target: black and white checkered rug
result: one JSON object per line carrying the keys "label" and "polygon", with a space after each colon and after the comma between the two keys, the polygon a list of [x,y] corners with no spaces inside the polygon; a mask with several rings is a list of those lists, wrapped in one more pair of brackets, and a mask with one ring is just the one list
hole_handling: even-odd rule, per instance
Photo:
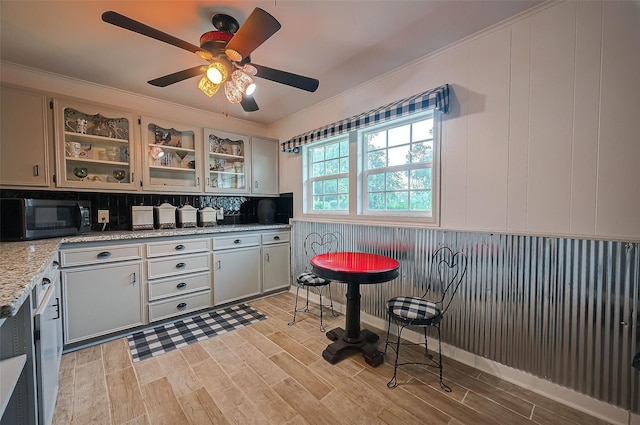
{"label": "black and white checkered rug", "polygon": [[234,330],[267,318],[268,317],[245,304],[241,304],[213,312],[209,312],[193,317],[138,332],[129,336],[128,341],[133,361],[137,362],[187,345],[214,336]]}

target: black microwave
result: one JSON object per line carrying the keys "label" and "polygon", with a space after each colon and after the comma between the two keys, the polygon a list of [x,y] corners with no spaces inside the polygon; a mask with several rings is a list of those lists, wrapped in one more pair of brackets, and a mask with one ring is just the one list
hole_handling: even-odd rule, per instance
{"label": "black microwave", "polygon": [[91,222],[90,201],[47,200],[24,198],[2,198],[0,202],[0,240],[5,241],[31,240],[76,235],[91,230]]}

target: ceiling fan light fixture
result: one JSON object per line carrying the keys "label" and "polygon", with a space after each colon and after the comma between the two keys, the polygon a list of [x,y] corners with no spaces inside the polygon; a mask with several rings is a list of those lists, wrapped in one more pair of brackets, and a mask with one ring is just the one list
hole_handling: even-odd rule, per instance
{"label": "ceiling fan light fixture", "polygon": [[251,76],[241,70],[237,69],[232,74],[232,79],[236,86],[239,91],[243,94],[250,95],[254,92],[256,88],[256,84]]}
{"label": "ceiling fan light fixture", "polygon": [[257,73],[257,68],[252,65],[253,64],[247,63],[242,68],[243,72],[244,72],[252,76],[255,76]]}
{"label": "ceiling fan light fixture", "polygon": [[242,61],[243,58],[241,54],[235,50],[231,49],[226,49],[225,52],[226,55],[231,61],[238,62]]}
{"label": "ceiling fan light fixture", "polygon": [[207,76],[203,76],[200,81],[198,85],[199,89],[208,96],[211,97],[217,92],[220,86],[220,84],[215,84],[211,82]]}
{"label": "ceiling fan light fixture", "polygon": [[210,64],[207,69],[206,74],[207,77],[211,83],[219,85],[227,79],[228,73],[226,66],[221,62],[215,61]]}
{"label": "ceiling fan light fixture", "polygon": [[225,90],[225,94],[229,102],[236,104],[241,102],[243,93],[242,93],[233,80],[231,80],[226,82],[224,86]]}
{"label": "ceiling fan light fixture", "polygon": [[198,50],[196,53],[198,56],[205,60],[212,60],[214,57],[211,53],[205,50]]}

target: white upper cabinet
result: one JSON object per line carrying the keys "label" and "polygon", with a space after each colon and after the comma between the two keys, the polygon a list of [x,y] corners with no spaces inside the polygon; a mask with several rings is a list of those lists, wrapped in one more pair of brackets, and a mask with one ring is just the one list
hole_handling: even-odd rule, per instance
{"label": "white upper cabinet", "polygon": [[249,164],[251,164],[251,151],[249,147],[249,137],[212,129],[204,129],[205,182],[205,192],[224,193],[238,193],[245,194],[249,192],[250,175]]}
{"label": "white upper cabinet", "polygon": [[201,171],[202,167],[202,128],[194,126],[147,117],[141,117],[141,146],[143,169],[143,190],[158,191],[199,192],[203,191]]}
{"label": "white upper cabinet", "polygon": [[251,142],[251,171],[252,180],[251,191],[253,194],[266,195],[279,195],[278,176],[279,145],[277,141],[255,137],[251,137]]}
{"label": "white upper cabinet", "polygon": [[66,188],[131,190],[135,188],[135,150],[132,143],[132,128],[133,116],[129,113],[107,109],[94,105],[55,100],[54,105],[56,132],[56,164],[57,186]]}
{"label": "white upper cabinet", "polygon": [[34,92],[3,86],[1,99],[0,140],[0,185],[5,186],[15,185],[22,186],[49,186],[50,181],[49,164],[50,141],[48,129],[48,102],[46,96]]}

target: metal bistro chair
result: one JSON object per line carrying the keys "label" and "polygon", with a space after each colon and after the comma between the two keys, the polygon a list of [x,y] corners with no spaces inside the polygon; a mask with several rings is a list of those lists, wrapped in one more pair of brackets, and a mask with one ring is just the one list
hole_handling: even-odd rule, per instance
{"label": "metal bistro chair", "polygon": [[[338,315],[334,311],[330,285],[331,281],[316,275],[311,271],[309,262],[311,258],[316,255],[331,252],[337,252],[342,244],[342,236],[338,232],[321,234],[314,232],[306,236],[303,246],[305,257],[307,261],[307,266],[304,271],[296,277],[296,298],[293,315],[293,320],[287,324],[292,327],[296,322],[296,316],[298,312],[304,312],[309,313],[309,289],[314,288],[318,294],[319,300],[320,331],[325,332],[323,324],[323,308],[330,307],[332,316],[336,317]],[[306,289],[306,302],[304,307],[298,309],[298,295],[301,288]],[[329,304],[323,304],[323,293],[325,288],[327,289],[329,298]]]}
{"label": "metal bistro chair", "polygon": [[[431,365],[439,368],[439,380],[441,388],[447,392],[451,392],[451,388],[443,383],[442,374],[443,367],[442,358],[440,324],[456,293],[465,275],[467,266],[467,256],[461,252],[454,253],[449,247],[441,247],[432,255],[426,291],[422,297],[404,296],[395,297],[387,301],[388,327],[385,348],[385,355],[390,344],[396,353],[393,375],[387,386],[394,389],[397,385],[397,368],[402,365],[415,364]],[[408,326],[418,326],[424,329],[424,341],[426,362],[419,361],[399,363],[402,330]],[[427,327],[433,327],[437,330],[439,359],[437,362],[428,352],[427,341]],[[397,327],[397,339],[394,346],[389,337],[392,320]],[[436,294],[441,294],[440,298],[434,301],[430,301],[424,298],[432,291]],[[401,345],[417,345],[405,342]]]}

